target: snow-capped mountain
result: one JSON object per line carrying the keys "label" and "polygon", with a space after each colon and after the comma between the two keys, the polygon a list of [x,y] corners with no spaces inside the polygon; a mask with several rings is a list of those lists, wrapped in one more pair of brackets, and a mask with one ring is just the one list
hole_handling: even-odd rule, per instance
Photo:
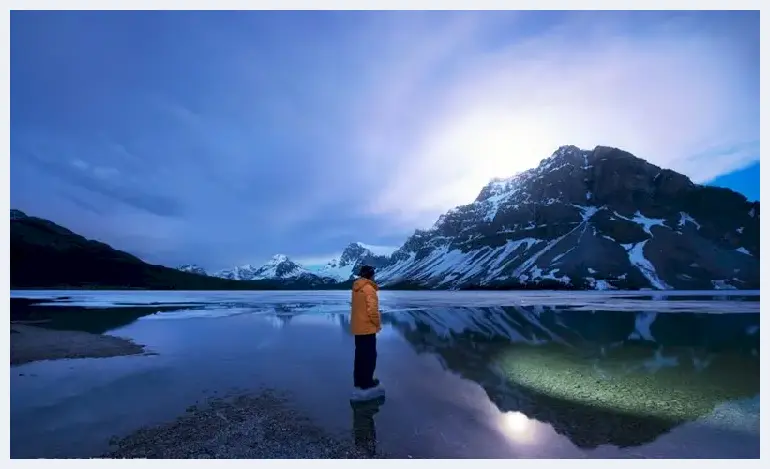
{"label": "snow-capped mountain", "polygon": [[389,255],[396,249],[390,247],[369,245],[359,242],[348,244],[340,256],[317,268],[309,268],[290,259],[286,255],[280,254],[275,255],[265,264],[259,267],[249,264],[221,270],[214,273],[207,273],[205,269],[193,264],[183,265],[177,268],[182,271],[234,280],[294,280],[305,281],[315,284],[321,283],[326,284],[346,281],[354,277],[358,267],[366,263],[375,267],[384,266],[390,259]]}
{"label": "snow-capped mountain", "polygon": [[303,276],[311,276],[315,275],[299,264],[290,260],[286,255],[278,254],[271,258],[269,262],[257,269],[254,275],[253,279],[280,279],[297,278]]}
{"label": "snow-capped mountain", "polygon": [[221,270],[209,275],[216,277],[234,280],[253,280],[258,268],[250,264],[244,264],[246,265],[236,266],[232,268]]}
{"label": "snow-capped mountain", "polygon": [[[250,281],[253,280],[272,280],[283,281],[295,284],[305,285],[310,287],[327,284],[335,284],[336,280],[324,277],[312,272],[303,266],[293,261],[286,256],[281,254],[276,254],[266,263],[258,267],[248,264],[238,266],[228,269],[224,269],[208,275],[225,279]],[[178,269],[190,272],[194,270],[197,266],[184,265]],[[205,274],[205,270],[201,269]]]}
{"label": "snow-capped mountain", "polygon": [[360,242],[356,242],[348,245],[343,251],[339,258],[333,259],[326,264],[315,271],[317,275],[339,281],[345,281],[349,280],[355,276],[359,267],[364,264],[371,265],[376,268],[383,266],[387,264],[394,249],[385,247],[368,245]]}
{"label": "snow-capped mountain", "polygon": [[308,274],[313,274],[300,265],[292,261],[287,256],[280,254],[276,254],[266,263],[258,267],[248,264],[218,271],[213,276],[230,279],[241,280],[287,279],[292,278],[296,278]]}
{"label": "snow-capped mountain", "polygon": [[759,202],[748,202],[744,196],[728,189],[694,184],[684,175],[658,167],[619,149],[599,146],[592,150],[582,150],[573,146],[563,146],[534,168],[507,179],[492,180],[471,204],[454,208],[440,217],[430,230],[417,230],[378,272],[377,277],[385,285],[409,284],[437,288],[549,286],[566,285],[581,288],[717,289],[722,288],[759,289]]}
{"label": "snow-capped mountain", "polygon": [[199,266],[194,264],[186,264],[178,267],[178,270],[185,272],[192,273],[200,275],[209,275],[206,270]]}

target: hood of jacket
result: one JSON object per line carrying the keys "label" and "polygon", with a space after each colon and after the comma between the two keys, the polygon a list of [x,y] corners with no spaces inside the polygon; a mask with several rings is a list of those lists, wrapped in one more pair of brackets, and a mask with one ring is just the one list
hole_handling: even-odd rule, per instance
{"label": "hood of jacket", "polygon": [[366,284],[370,285],[376,290],[378,290],[378,286],[374,281],[364,278],[359,278],[353,282],[353,291],[361,291],[364,287]]}

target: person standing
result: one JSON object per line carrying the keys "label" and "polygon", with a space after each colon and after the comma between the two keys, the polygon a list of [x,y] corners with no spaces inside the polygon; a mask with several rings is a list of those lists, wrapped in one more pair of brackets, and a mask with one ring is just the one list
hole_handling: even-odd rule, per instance
{"label": "person standing", "polygon": [[378,292],[378,287],[374,280],[375,272],[373,266],[363,265],[358,272],[359,278],[353,283],[351,303],[351,331],[355,338],[354,377],[354,387],[353,400],[366,400],[376,398],[385,393],[378,379],[374,378],[377,356],[376,334],[381,331],[381,316],[379,311]]}

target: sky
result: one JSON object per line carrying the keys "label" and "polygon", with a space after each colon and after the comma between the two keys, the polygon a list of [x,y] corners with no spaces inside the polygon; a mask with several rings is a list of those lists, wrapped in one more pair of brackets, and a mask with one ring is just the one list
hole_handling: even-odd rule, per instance
{"label": "sky", "polygon": [[12,11],[11,16],[11,205],[158,264],[195,263],[211,270],[245,263],[260,264],[279,252],[308,264],[324,262],[355,240],[378,246],[398,246],[417,228],[427,228],[447,209],[472,201],[491,178],[509,176],[532,167],[562,145],[619,147],[658,165],[684,173],[694,181],[731,187],[752,199],[759,199],[759,12],[418,12],[346,12]]}

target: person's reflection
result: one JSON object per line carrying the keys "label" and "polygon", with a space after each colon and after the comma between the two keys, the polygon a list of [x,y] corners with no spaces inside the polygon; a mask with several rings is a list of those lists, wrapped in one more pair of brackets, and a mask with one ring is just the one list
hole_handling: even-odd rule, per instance
{"label": "person's reflection", "polygon": [[374,415],[378,413],[381,407],[385,402],[385,396],[380,396],[379,398],[366,401],[350,401],[351,407],[353,411],[353,437],[355,445],[369,456],[374,456],[376,453],[376,432],[374,419]]}

